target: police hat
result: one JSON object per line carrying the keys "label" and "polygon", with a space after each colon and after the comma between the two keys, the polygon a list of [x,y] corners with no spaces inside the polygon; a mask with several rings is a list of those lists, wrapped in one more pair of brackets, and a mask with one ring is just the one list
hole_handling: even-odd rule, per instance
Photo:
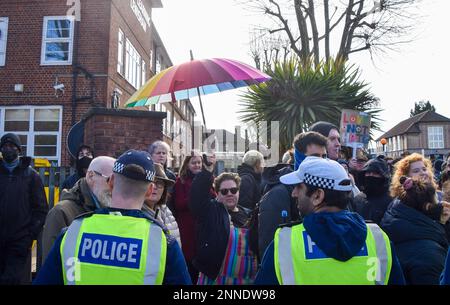
{"label": "police hat", "polygon": [[116,161],[113,168],[113,172],[134,180],[151,182],[154,181],[155,171],[154,164],[149,154],[145,151],[129,150],[121,155]]}

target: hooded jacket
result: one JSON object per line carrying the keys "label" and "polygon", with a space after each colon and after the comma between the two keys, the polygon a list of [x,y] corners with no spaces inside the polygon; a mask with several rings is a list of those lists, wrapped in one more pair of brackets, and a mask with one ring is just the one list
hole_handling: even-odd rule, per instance
{"label": "hooded jacket", "polygon": [[30,167],[31,162],[31,158],[27,157],[23,157],[19,159],[19,165],[10,173],[3,164],[4,160],[0,160],[0,248],[2,248],[2,244],[12,242],[26,238],[30,248],[32,240],[36,239],[44,224],[48,209],[48,205],[42,181],[38,173]]}
{"label": "hooded jacket", "polygon": [[[358,253],[364,244],[367,234],[367,228],[363,219],[357,214],[345,210],[338,212],[322,212],[310,214],[304,217],[303,223],[306,231],[314,242],[327,256],[343,262],[347,261]],[[263,285],[277,285],[278,281],[275,273],[274,260],[274,243],[272,242],[266,252],[261,267],[254,284]],[[392,246],[392,266],[388,284],[404,284],[404,280],[401,269]]]}
{"label": "hooded jacket", "polygon": [[369,220],[380,225],[382,219],[389,205],[392,201],[392,198],[389,193],[390,177],[389,169],[387,163],[382,158],[378,157],[369,161],[364,167],[362,171],[362,176],[364,176],[366,172],[376,173],[380,175],[384,178],[384,184],[380,188],[381,192],[377,194],[368,194],[365,192],[359,193],[353,200],[353,210],[362,216],[365,220]]}
{"label": "hooded jacket", "polygon": [[53,244],[57,237],[61,232],[62,229],[69,226],[75,218],[84,213],[94,211],[96,208],[90,189],[84,177],[77,182],[73,188],[68,190],[64,189],[61,195],[60,201],[50,210],[46,219],[43,234],[43,259],[45,259],[50,251]]}
{"label": "hooded jacket", "polygon": [[407,284],[417,284],[421,285],[432,284],[439,284],[439,277],[444,267],[448,246],[444,226],[428,217],[424,214],[402,203],[400,200],[396,199],[386,213],[381,223],[382,228],[386,232],[393,243],[403,270]]}
{"label": "hooded jacket", "polygon": [[238,174],[241,179],[240,188],[240,194],[238,204],[246,209],[253,210],[259,201],[261,197],[261,174],[257,174],[254,169],[250,166],[245,163],[237,167]]}
{"label": "hooded jacket", "polygon": [[290,165],[286,165],[277,171],[275,167],[271,176],[267,181],[266,192],[263,196],[259,204],[258,229],[258,247],[259,257],[262,258],[266,249],[274,237],[275,232],[279,225],[281,224],[299,220],[299,212],[296,206],[295,200],[291,195],[293,188],[292,186],[282,184],[279,180],[280,177],[293,171]]}

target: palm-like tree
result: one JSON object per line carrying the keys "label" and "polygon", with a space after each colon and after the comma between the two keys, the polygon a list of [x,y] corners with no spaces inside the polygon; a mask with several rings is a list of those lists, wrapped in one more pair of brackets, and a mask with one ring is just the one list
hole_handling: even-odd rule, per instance
{"label": "palm-like tree", "polygon": [[378,105],[378,99],[369,90],[366,83],[359,81],[359,70],[352,65],[348,66],[344,61],[338,61],[330,60],[322,62],[317,67],[310,61],[302,61],[294,58],[281,62],[275,62],[273,67],[268,67],[265,72],[273,78],[269,82],[251,86],[248,91],[241,96],[243,109],[240,119],[245,122],[252,123],[278,121],[280,130],[280,149],[284,151],[290,147],[296,134],[306,131],[316,121],[328,121],[339,126],[342,109],[351,109],[368,112],[372,115],[372,129],[379,129],[379,119],[378,114],[382,109],[375,109]]}

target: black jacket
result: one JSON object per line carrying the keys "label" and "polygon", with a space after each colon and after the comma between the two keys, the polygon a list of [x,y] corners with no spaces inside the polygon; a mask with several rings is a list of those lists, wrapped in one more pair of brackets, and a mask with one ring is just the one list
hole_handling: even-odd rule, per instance
{"label": "black jacket", "polygon": [[5,167],[3,163],[5,161],[0,161],[0,243],[9,242],[29,237],[30,241],[36,239],[44,224],[48,209],[47,201],[42,182],[37,172],[30,167],[31,158],[27,157],[21,158],[18,166],[10,173]]}
{"label": "black jacket", "polygon": [[[214,199],[211,199],[210,192],[213,175],[204,169],[202,172],[196,175],[192,183],[191,192],[190,208],[197,221],[197,250],[193,262],[194,266],[201,272],[208,276],[211,279],[215,279],[219,272],[224,258],[230,232],[230,215],[224,205]],[[232,213],[231,220],[235,217],[240,220],[246,213],[239,207],[239,213]],[[190,241],[182,241],[183,243]],[[232,223],[237,226],[235,222]]]}
{"label": "black jacket", "polygon": [[299,212],[297,208],[295,199],[291,197],[293,186],[282,184],[278,178],[293,171],[289,165],[288,166],[277,171],[268,181],[266,188],[268,191],[263,196],[259,204],[258,229],[258,247],[259,257],[262,258],[265,251],[273,239],[276,230],[280,224],[281,224],[299,220]]}
{"label": "black jacket", "polygon": [[238,173],[241,179],[239,200],[238,204],[241,206],[250,210],[253,210],[259,201],[261,197],[261,174],[255,173],[254,169],[246,164],[241,164],[243,165],[238,166]]}
{"label": "black jacket", "polygon": [[360,193],[354,198],[352,202],[353,206],[353,211],[358,213],[360,215],[366,220],[368,220],[380,225],[382,219],[389,205],[392,201],[392,197],[386,192],[380,196],[371,197],[367,197],[364,193]]}
{"label": "black jacket", "polygon": [[432,284],[436,285],[439,284],[439,278],[444,266],[448,246],[444,226],[428,217],[424,214],[402,203],[397,198],[386,212],[382,220],[381,225],[382,229],[386,232],[393,243],[399,260],[402,267],[407,284],[416,284],[423,285]]}

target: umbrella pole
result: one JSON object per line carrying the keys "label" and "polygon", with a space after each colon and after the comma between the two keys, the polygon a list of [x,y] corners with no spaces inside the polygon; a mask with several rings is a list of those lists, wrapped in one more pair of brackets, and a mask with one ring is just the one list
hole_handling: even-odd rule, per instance
{"label": "umbrella pole", "polygon": [[[203,123],[205,127],[205,129],[207,129],[206,127],[206,123],[204,113],[202,102],[200,94],[200,91],[198,87],[196,88],[197,90],[199,101],[200,106],[202,115]],[[191,49],[190,52],[191,61],[194,60],[193,53]]]}

